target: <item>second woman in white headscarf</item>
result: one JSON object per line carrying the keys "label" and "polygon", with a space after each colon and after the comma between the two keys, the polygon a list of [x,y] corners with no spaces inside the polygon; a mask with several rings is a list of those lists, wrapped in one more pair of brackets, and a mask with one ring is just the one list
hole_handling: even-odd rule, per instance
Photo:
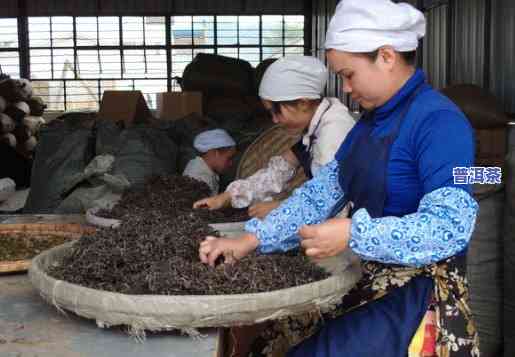
{"label": "second woman in white headscarf", "polygon": [[249,216],[262,218],[279,205],[279,201],[272,200],[272,196],[283,191],[289,181],[295,174],[296,170],[302,167],[309,178],[313,177],[321,167],[333,160],[337,149],[355,123],[346,106],[337,98],[324,98],[322,94],[327,83],[328,71],[322,62],[315,57],[303,56],[290,56],[278,60],[271,65],[264,74],[259,90],[259,94],[265,107],[272,117],[274,122],[282,126],[292,133],[303,134],[298,143],[281,155],[272,157],[267,166],[246,179],[232,182],[224,193],[198,201],[194,205],[195,209],[203,206],[212,209],[217,209],[231,205],[236,208],[249,207]]}

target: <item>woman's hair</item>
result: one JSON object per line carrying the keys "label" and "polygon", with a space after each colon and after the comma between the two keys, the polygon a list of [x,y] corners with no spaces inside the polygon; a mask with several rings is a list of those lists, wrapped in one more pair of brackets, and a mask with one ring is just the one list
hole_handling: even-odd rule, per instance
{"label": "woman's hair", "polygon": [[[415,49],[414,51],[404,52],[398,52],[406,63],[406,64],[411,65],[415,65],[416,61],[416,55],[417,53]],[[373,61],[375,61],[376,60],[379,53],[379,50],[378,50],[366,53],[359,53],[362,55],[368,58]]]}
{"label": "woman's hair", "polygon": [[296,100],[280,101],[272,101],[271,103],[272,109],[271,107],[271,112],[278,114],[281,112],[281,107],[284,106],[296,106],[302,101],[307,101],[310,106],[313,107],[317,106],[321,103],[322,99],[294,99]]}

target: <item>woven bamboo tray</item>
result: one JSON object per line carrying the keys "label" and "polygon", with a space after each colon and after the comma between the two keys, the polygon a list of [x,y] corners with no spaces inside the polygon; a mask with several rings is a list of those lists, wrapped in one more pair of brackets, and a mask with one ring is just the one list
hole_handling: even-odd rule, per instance
{"label": "woven bamboo tray", "polygon": [[[293,136],[286,131],[283,127],[276,125],[263,132],[245,151],[239,163],[236,174],[236,179],[243,179],[250,176],[260,169],[266,166],[271,157],[280,155],[293,146],[300,138],[299,136]],[[281,194],[277,195],[276,199],[282,199],[289,195],[290,192],[304,183],[307,179],[303,169],[299,169],[296,174],[289,182],[286,189]]]}
{"label": "woven bamboo tray", "polygon": [[341,257],[336,257],[335,271],[326,266],[332,275],[326,279],[290,288],[260,293],[225,295],[131,295],[93,289],[56,279],[47,274],[48,267],[59,264],[72,246],[72,242],[48,250],[35,257],[29,271],[29,279],[41,297],[61,311],[66,310],[87,318],[95,320],[99,327],[127,325],[131,334],[142,336],[145,330],[154,331],[177,329],[193,334],[197,328],[248,325],[314,311],[328,311],[339,303],[344,295],[353,288],[362,275],[358,262],[345,266]]}
{"label": "woven bamboo tray", "polygon": [[87,210],[85,216],[87,223],[96,227],[109,228],[118,228],[121,224],[121,220],[101,217],[98,213],[102,208],[94,207]]}
{"label": "woven bamboo tray", "polygon": [[[0,224],[0,240],[5,235],[22,237],[31,236],[37,239],[38,237],[51,236],[67,237],[71,240],[80,238],[83,234],[92,233],[96,230],[92,227],[84,226],[79,224],[69,223],[64,224]],[[0,261],[0,273],[5,273],[24,272],[30,267],[31,259],[27,259],[23,260],[5,261]]]}

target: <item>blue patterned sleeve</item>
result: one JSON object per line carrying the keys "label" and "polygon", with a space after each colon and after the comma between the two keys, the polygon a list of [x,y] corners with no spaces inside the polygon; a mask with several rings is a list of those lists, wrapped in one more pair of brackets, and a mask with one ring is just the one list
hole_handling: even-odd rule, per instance
{"label": "blue patterned sleeve", "polygon": [[278,207],[269,213],[264,220],[252,219],[246,223],[245,230],[256,235],[260,243],[258,248],[260,252],[267,253],[291,250],[299,245],[298,230],[304,225],[317,224],[327,219],[333,207],[343,195],[338,180],[338,163],[334,160],[321,168],[314,178],[295,190],[293,194]]}
{"label": "blue patterned sleeve", "polygon": [[474,228],[478,207],[476,201],[463,189],[452,187],[444,187],[431,192],[425,195],[420,202],[417,212],[401,217],[391,217],[371,218],[365,209],[361,209],[354,213],[352,220],[350,246],[353,251],[364,259],[396,264],[418,267],[436,262],[456,254],[463,250],[467,247]]}

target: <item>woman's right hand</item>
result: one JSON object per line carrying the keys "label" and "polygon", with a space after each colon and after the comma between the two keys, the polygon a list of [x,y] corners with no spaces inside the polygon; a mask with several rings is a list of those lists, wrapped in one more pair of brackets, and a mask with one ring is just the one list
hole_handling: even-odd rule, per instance
{"label": "woman's right hand", "polygon": [[196,201],[193,205],[194,209],[202,208],[206,208],[210,210],[216,210],[230,205],[231,197],[229,192],[226,192],[210,197]]}
{"label": "woman's right hand", "polygon": [[247,233],[235,238],[220,238],[209,236],[203,241],[201,243],[199,249],[199,257],[202,263],[207,264],[214,267],[217,259],[222,255],[224,258],[224,263],[232,264],[246,256],[255,250],[259,246],[259,241],[255,235]]}

